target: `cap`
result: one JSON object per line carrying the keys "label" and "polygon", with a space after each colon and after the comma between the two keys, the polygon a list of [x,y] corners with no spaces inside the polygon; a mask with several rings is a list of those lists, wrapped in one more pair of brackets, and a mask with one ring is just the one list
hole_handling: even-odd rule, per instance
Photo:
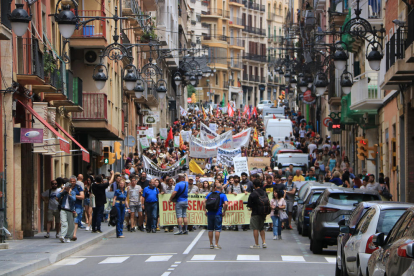
{"label": "cap", "polygon": [[68,183],[65,183],[64,187],[67,188],[71,187],[72,186],[70,182],[66,182]]}
{"label": "cap", "polygon": [[280,179],[282,180],[286,180],[286,177],[284,176]]}
{"label": "cap", "polygon": [[128,183],[132,182],[128,179],[124,182]]}

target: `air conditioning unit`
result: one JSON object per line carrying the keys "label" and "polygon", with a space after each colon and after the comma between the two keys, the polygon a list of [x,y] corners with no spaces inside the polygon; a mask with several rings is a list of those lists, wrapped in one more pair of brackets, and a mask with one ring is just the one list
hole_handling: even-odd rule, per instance
{"label": "air conditioning unit", "polygon": [[97,49],[85,49],[84,52],[84,64],[91,65],[95,65],[100,63],[100,60],[101,50]]}

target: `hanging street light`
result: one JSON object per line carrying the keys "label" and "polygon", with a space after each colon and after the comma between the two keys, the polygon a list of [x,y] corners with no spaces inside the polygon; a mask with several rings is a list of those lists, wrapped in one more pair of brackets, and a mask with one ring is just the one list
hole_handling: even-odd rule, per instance
{"label": "hanging street light", "polygon": [[[25,4],[15,4],[16,7],[11,14],[8,15],[8,19],[10,20],[13,32],[19,37],[23,36],[26,33],[27,29],[32,17],[28,14],[26,10],[23,9],[24,5]],[[2,0],[5,1],[7,0]]]}
{"label": "hanging street light", "polygon": [[[93,79],[95,83],[95,85],[98,90],[102,90],[103,89],[108,78],[106,74],[105,74],[103,69],[101,68],[100,68],[97,73],[93,75]],[[103,64],[97,66],[102,66],[106,68]]]}

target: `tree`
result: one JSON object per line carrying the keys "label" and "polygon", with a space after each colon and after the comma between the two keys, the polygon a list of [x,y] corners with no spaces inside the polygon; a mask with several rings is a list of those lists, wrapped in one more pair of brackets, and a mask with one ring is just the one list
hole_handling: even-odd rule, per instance
{"label": "tree", "polygon": [[196,88],[195,90],[194,86],[190,85],[187,86],[187,91],[188,97],[192,97],[193,93],[196,93]]}

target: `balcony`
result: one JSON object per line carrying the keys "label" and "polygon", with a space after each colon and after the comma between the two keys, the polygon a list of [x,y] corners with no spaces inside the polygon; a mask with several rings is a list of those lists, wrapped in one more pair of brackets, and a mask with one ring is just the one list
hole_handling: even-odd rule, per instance
{"label": "balcony", "polygon": [[44,82],[44,84],[36,85],[32,85],[32,92],[37,93],[35,94],[44,93],[51,93],[49,92],[55,93],[58,89],[59,88],[61,72],[57,69],[54,70],[54,71],[48,74],[45,73]]}
{"label": "balcony", "polygon": [[323,12],[325,9],[326,4],[326,0],[314,0],[314,8],[316,12]]}
{"label": "balcony", "polygon": [[226,19],[230,19],[230,11],[226,10],[223,10],[223,17]]}
{"label": "balcony", "polygon": [[414,10],[412,10],[408,15],[407,25],[408,27],[407,37],[405,41],[405,61],[408,62],[414,62],[414,15]]}
{"label": "balcony", "polygon": [[223,10],[221,9],[212,8],[208,8],[208,10],[206,11],[202,11],[201,13],[201,17],[214,18],[218,18],[223,16]]}
{"label": "balcony", "polygon": [[[107,46],[106,31],[106,19],[100,20],[95,20],[79,27],[74,33],[70,39],[70,46],[76,48],[103,48]],[[78,13],[81,16],[93,17],[102,16],[106,16],[106,12],[99,10],[79,10]]]}
{"label": "balcony", "polygon": [[196,20],[191,20],[191,25],[196,25]]}
{"label": "balcony", "polygon": [[234,17],[230,19],[229,24],[230,27],[245,28],[243,27],[242,18],[241,18]]}
{"label": "balcony", "polygon": [[266,83],[266,77],[262,76],[260,78],[260,82],[262,83]]}
{"label": "balcony", "polygon": [[385,74],[383,83],[381,85],[382,89],[393,87],[398,87],[399,84],[411,84],[414,77],[414,67],[409,63],[405,63],[405,50],[404,33],[401,29],[397,29],[397,30],[391,38],[386,44],[385,51],[385,57],[384,55],[386,72]]}
{"label": "balcony", "polygon": [[376,110],[382,105],[381,90],[378,83],[378,71],[368,71],[364,73],[355,77],[351,92],[351,99],[350,110],[367,110],[372,109]]}
{"label": "balcony", "polygon": [[266,19],[270,21],[276,20],[275,19],[275,14],[270,12],[268,12],[267,17]]}
{"label": "balcony", "polygon": [[228,62],[228,67],[232,68],[230,69],[234,69],[241,70],[242,69],[242,65],[240,61],[238,60],[236,60],[232,59],[232,60]]}
{"label": "balcony", "polygon": [[18,58],[17,69],[17,81],[21,86],[28,85],[44,85],[44,72],[43,55],[40,49],[39,41],[34,38],[17,38],[17,54]]}
{"label": "balcony", "polygon": [[249,79],[249,75],[247,73],[243,73],[243,81],[248,81]]}
{"label": "balcony", "polygon": [[241,0],[230,0],[229,5],[237,6],[239,7],[243,7],[244,5],[243,1]]}
{"label": "balcony", "polygon": [[230,41],[230,38],[224,35],[220,35],[218,39],[227,43],[231,42]]}
{"label": "balcony", "polygon": [[246,59],[259,62],[266,62],[266,56],[264,55],[259,55],[255,54],[245,53],[245,56],[242,58]]}
{"label": "balcony", "polygon": [[223,87],[224,89],[228,89],[229,87],[229,81],[224,81],[223,83]]}
{"label": "balcony", "polygon": [[202,22],[201,25],[203,28],[209,28],[210,26],[211,25],[205,22]]}
{"label": "balcony", "polygon": [[[360,3],[361,13],[360,17],[363,18],[367,19],[367,20],[374,28],[374,25],[378,31],[380,29],[382,24],[383,24],[382,15],[382,10],[381,1],[362,0]],[[352,19],[355,15],[354,11],[356,8],[356,1],[352,2]]]}
{"label": "balcony", "polygon": [[90,133],[92,132],[94,137],[101,140],[106,140],[119,139],[119,131],[113,126],[108,122],[108,118],[111,119],[108,110],[112,108],[108,105],[108,101],[106,93],[83,93],[83,112],[72,113],[72,121],[74,126],[77,130],[77,132]]}
{"label": "balcony", "polygon": [[123,0],[122,3],[122,15],[125,16],[129,16],[128,22],[129,21],[131,25],[131,26],[138,27],[134,29],[134,30],[137,35],[142,35],[143,33],[143,28],[145,25],[146,21],[143,16],[139,16],[145,14],[143,13],[139,5],[137,0]]}
{"label": "balcony", "polygon": [[9,1],[1,1],[1,5],[0,7],[1,11],[0,32],[0,40],[11,40],[12,38],[11,23],[7,16],[7,14],[10,8],[9,7]]}
{"label": "balcony", "polygon": [[237,49],[243,50],[244,49],[243,45],[243,41],[240,39],[235,38],[231,37],[230,38],[230,46],[234,47],[238,47]]}
{"label": "balcony", "polygon": [[260,10],[261,12],[265,12],[265,5],[260,5]]}
{"label": "balcony", "polygon": [[348,1],[346,0],[330,0],[330,5],[329,9],[331,13],[332,17],[332,22],[334,22],[336,26],[341,26],[344,24],[346,17],[348,13]]}

